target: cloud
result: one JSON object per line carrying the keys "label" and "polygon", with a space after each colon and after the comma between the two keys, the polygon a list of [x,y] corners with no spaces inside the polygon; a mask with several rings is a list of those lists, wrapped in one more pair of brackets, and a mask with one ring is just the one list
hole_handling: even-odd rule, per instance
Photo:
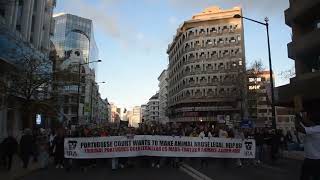
{"label": "cloud", "polygon": [[91,3],[91,1],[87,0],[73,0],[63,1],[61,0],[57,3],[63,3],[63,8],[65,12],[81,16],[82,17],[87,18],[92,20],[94,25],[95,30],[99,30],[107,36],[113,38],[119,44],[121,48],[125,49],[130,48],[139,48],[139,44],[143,44],[141,49],[148,53],[152,45],[149,39],[145,37],[143,33],[139,32],[133,27],[126,27],[129,25],[125,21],[121,21],[120,17],[115,13],[111,13],[110,9],[118,5],[117,3],[121,3],[124,1],[118,0],[100,0],[95,3]]}
{"label": "cloud", "polygon": [[219,6],[223,8],[228,8],[232,7],[237,6],[243,7],[245,12],[253,12],[262,15],[267,16],[271,16],[275,13],[283,12],[285,9],[289,7],[289,3],[288,0],[279,0],[275,1],[269,0],[200,0],[202,1],[196,0],[168,0],[168,5],[178,10],[184,10],[197,7],[202,9],[206,7],[213,6]]}

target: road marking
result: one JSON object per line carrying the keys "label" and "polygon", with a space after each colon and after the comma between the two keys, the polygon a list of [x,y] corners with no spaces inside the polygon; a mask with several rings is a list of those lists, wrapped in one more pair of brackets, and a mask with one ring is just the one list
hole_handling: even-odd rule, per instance
{"label": "road marking", "polygon": [[289,171],[280,168],[268,165],[264,164],[260,164],[259,166],[263,168],[264,168],[277,171],[282,172],[287,172]]}
{"label": "road marking", "polygon": [[188,165],[184,163],[181,163],[179,169],[184,172],[191,176],[192,177],[197,180],[212,180],[211,178],[200,172]]}

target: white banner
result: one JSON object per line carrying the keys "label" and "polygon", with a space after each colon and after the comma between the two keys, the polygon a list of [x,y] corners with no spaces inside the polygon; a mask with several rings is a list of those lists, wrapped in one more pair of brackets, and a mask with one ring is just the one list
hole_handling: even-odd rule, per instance
{"label": "white banner", "polygon": [[255,158],[255,141],[252,139],[240,140],[242,139],[220,138],[211,138],[189,137],[140,135],[136,135],[131,138],[124,136],[97,137],[79,138],[66,138],[64,144],[64,153],[66,158],[104,158],[125,157],[148,156],[180,157],[206,157],[229,158]]}

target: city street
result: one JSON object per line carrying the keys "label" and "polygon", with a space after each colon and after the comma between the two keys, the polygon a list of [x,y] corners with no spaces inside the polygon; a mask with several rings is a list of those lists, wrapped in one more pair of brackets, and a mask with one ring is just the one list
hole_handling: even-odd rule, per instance
{"label": "city street", "polygon": [[[162,180],[181,179],[185,180],[194,179],[185,172],[178,169],[166,167],[158,168],[141,168],[137,167],[133,168],[127,168],[113,171],[105,165],[100,167],[90,169],[85,173],[81,172],[80,169],[74,169],[69,172],[51,167],[47,170],[42,170],[36,171],[21,179],[28,180],[41,179],[52,180],[75,179],[79,180],[90,179],[100,180],[105,179],[122,179],[139,180],[143,179]],[[221,166],[221,160],[211,160],[208,168],[201,169],[199,159],[187,163],[195,169],[214,180],[231,180],[235,179],[240,180],[287,180],[285,179],[295,180],[299,179],[301,161],[291,160],[281,160],[275,166],[267,165],[263,165],[259,167],[249,166],[245,166],[241,168],[236,167],[234,161],[228,163],[227,167]]]}

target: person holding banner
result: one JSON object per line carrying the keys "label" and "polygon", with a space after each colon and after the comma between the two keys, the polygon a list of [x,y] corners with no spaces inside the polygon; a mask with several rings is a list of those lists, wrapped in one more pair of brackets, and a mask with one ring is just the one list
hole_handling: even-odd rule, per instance
{"label": "person holding banner", "polygon": [[[203,131],[200,132],[199,137],[203,139],[204,138],[211,138],[212,136],[211,132],[209,131],[207,127],[205,127]],[[209,164],[209,162],[207,158],[202,158],[200,159],[201,163],[201,168],[205,168],[204,167],[208,168]]]}

